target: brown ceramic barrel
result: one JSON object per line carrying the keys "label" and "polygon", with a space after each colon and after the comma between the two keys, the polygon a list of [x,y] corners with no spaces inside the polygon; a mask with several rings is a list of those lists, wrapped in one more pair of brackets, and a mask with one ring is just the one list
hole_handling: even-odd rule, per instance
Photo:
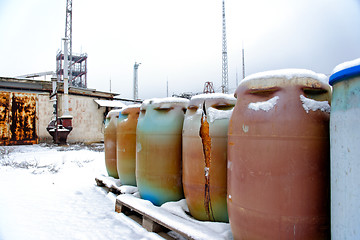
{"label": "brown ceramic barrel", "polygon": [[253,75],[242,81],[236,91],[237,102],[230,120],[228,135],[228,205],[229,217],[234,239],[330,239],[330,199],[329,118],[331,91],[325,76],[308,70],[299,70],[293,69],[267,72]]}
{"label": "brown ceramic barrel", "polygon": [[199,220],[228,222],[228,216],[226,199],[227,195],[227,135],[229,119],[236,101],[232,95],[222,94],[202,94],[193,97],[190,101],[185,117],[183,129],[183,185],[185,197],[190,212],[193,217]]}
{"label": "brown ceramic barrel", "polygon": [[135,104],[127,107],[122,110],[119,115],[117,126],[117,170],[121,183],[125,185],[131,185],[136,186],[135,165],[136,167],[136,128],[139,114],[140,110],[140,104]]}
{"label": "brown ceramic barrel", "polygon": [[107,115],[105,121],[104,141],[105,159],[105,163],[106,169],[109,175],[115,178],[118,178],[117,167],[117,160],[116,153],[117,149],[116,138],[116,131],[117,119],[121,110],[111,110]]}

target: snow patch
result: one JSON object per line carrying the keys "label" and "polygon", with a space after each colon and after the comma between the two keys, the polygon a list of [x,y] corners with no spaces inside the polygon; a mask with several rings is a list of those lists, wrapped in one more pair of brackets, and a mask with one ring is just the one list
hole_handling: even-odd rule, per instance
{"label": "snow patch", "polygon": [[244,124],[243,123],[243,127],[242,125],[243,132],[247,133],[249,130],[249,126],[248,126]]}
{"label": "snow patch", "polygon": [[141,109],[146,109],[148,105],[153,105],[154,107],[169,108],[175,106],[185,107],[186,108],[188,106],[189,100],[184,98],[170,97],[166,98],[156,98],[148,99],[143,102],[141,106]]}
{"label": "snow patch", "polygon": [[138,188],[134,186],[124,185],[123,185],[119,187],[120,192],[123,194],[133,194],[138,192]]}
{"label": "snow patch", "polygon": [[205,177],[208,177],[209,173],[209,170],[211,170],[207,167],[204,168]]}
{"label": "snow patch", "polygon": [[[149,232],[140,225],[125,215],[116,213],[114,209],[116,197],[113,193],[109,193],[95,184],[94,177],[106,173],[102,143],[102,152],[91,150],[86,146],[72,145],[61,147],[44,145],[12,146],[0,146],[0,234],[0,239],[26,239],[30,240],[45,239],[100,239],[104,240],[117,239],[123,240],[132,239],[164,239],[158,235]],[[53,172],[48,170],[56,162],[59,171]],[[1,165],[4,160],[12,162],[13,166]],[[46,170],[41,174],[33,174],[33,170],[41,171]],[[28,166],[28,168],[16,167],[16,165]],[[34,168],[36,162],[38,167]]]}
{"label": "snow patch", "polygon": [[281,69],[279,70],[275,70],[256,73],[249,76],[243,79],[241,82],[242,83],[255,79],[259,79],[260,78],[264,79],[273,78],[285,78],[289,80],[296,77],[309,78],[313,78],[322,82],[328,84],[328,77],[325,75],[320,73],[316,73],[310,70],[304,69]]}
{"label": "snow patch", "polygon": [[114,109],[116,110],[112,110],[107,114],[106,118],[118,117],[120,112],[123,110],[121,109]]}
{"label": "snow patch", "polygon": [[131,104],[133,105],[129,105],[123,108],[122,111],[130,109],[139,108],[141,107],[141,104]]}
{"label": "snow patch", "polygon": [[136,152],[140,152],[142,149],[141,143],[140,142],[136,142]]}
{"label": "snow patch", "polygon": [[204,99],[202,100],[211,99],[223,99],[227,100],[232,101],[236,100],[233,94],[214,93],[210,93],[212,94],[199,94],[192,97],[191,100],[198,99]]}
{"label": "snow patch", "polygon": [[354,67],[360,65],[360,58],[358,58],[356,59],[342,63],[338,65],[333,69],[332,74],[333,74],[337,72],[341,71],[348,68]]}
{"label": "snow patch", "polygon": [[253,103],[250,103],[248,106],[249,109],[257,111],[262,110],[267,112],[273,108],[274,108],[277,103],[279,96],[276,96],[266,101]]}
{"label": "snow patch", "polygon": [[215,108],[211,107],[209,107],[207,111],[208,115],[209,122],[214,122],[216,120],[226,119],[230,119],[230,118],[232,114],[233,110],[219,110]]}
{"label": "snow patch", "polygon": [[330,113],[331,108],[328,102],[329,101],[318,101],[311,99],[304,97],[306,96],[300,95],[300,99],[303,104],[302,105],[304,109],[308,114],[310,110],[315,111],[320,110],[324,112]]}

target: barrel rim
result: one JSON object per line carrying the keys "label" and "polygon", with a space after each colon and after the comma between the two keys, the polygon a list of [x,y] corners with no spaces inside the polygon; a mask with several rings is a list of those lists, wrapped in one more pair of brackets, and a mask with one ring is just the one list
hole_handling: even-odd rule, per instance
{"label": "barrel rim", "polygon": [[358,66],[353,66],[336,72],[330,76],[329,80],[329,84],[333,86],[335,84],[338,82],[345,80],[349,78],[354,77],[360,75],[360,65],[356,65]]}

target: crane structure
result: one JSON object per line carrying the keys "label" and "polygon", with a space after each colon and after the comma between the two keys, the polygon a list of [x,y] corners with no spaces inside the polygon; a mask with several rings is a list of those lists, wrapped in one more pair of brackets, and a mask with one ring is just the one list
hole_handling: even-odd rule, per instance
{"label": "crane structure", "polygon": [[134,67],[134,72],[133,87],[133,92],[134,90],[133,94],[134,100],[137,100],[138,98],[138,68],[141,63],[139,63],[135,62]]}
{"label": "crane structure", "polygon": [[[73,10],[72,5],[72,0],[66,0],[66,11],[65,34],[64,41],[66,46],[64,46],[64,52],[59,51],[56,57],[56,72],[58,81],[64,81],[64,77],[68,76],[69,85],[77,87],[87,88],[87,54],[74,54],[72,50],[73,50],[72,45],[72,14]],[[68,69],[66,74],[63,72],[67,71],[64,69]]]}
{"label": "crane structure", "polygon": [[227,48],[226,29],[225,9],[225,0],[223,0],[222,3],[222,93],[228,93],[229,89],[228,76],[228,65]]}

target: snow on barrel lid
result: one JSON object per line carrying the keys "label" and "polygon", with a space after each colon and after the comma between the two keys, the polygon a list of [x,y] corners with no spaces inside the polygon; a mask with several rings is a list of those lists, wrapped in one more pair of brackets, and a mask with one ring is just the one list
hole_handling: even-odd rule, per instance
{"label": "snow on barrel lid", "polygon": [[124,108],[123,109],[120,114],[121,115],[127,115],[133,113],[131,112],[136,113],[140,111],[141,104],[131,104],[133,105],[129,105]]}
{"label": "snow on barrel lid", "polygon": [[219,99],[234,100],[233,94],[216,93],[209,93],[207,94],[199,94],[192,97],[191,100],[202,99]]}
{"label": "snow on barrel lid", "polygon": [[106,118],[111,118],[115,116],[118,117],[119,113],[123,110],[121,109],[113,109],[115,110],[111,110],[107,115]]}
{"label": "snow on barrel lid", "polygon": [[338,65],[333,69],[332,74],[330,77],[329,82],[332,85],[339,81],[347,79],[347,78],[355,76],[360,75],[360,58],[358,58],[353,60],[342,63]]}
{"label": "snow on barrel lid", "polygon": [[236,99],[233,94],[215,93],[209,93],[207,94],[201,94],[193,96],[191,99],[188,107],[190,108],[202,106],[203,103],[206,102],[206,107],[210,106],[214,107],[215,105],[220,106],[235,105],[236,101]]}
{"label": "snow on barrel lid", "polygon": [[132,109],[136,108],[140,108],[141,104],[133,104],[131,105],[127,105],[127,106],[122,109],[124,110]]}
{"label": "snow on barrel lid", "polygon": [[313,71],[306,69],[281,69],[279,70],[274,70],[261,72],[253,74],[243,79],[240,83],[241,84],[256,79],[260,79],[281,78],[285,78],[289,80],[295,78],[312,78],[316,80],[318,80],[324,83],[328,84],[327,79],[328,81],[328,79],[325,74],[317,73]]}
{"label": "snow on barrel lid", "polygon": [[184,108],[185,108],[188,106],[189,100],[184,98],[170,97],[166,97],[168,98],[156,98],[148,99],[143,102],[141,106],[141,110],[145,110],[149,105],[151,105],[155,108],[165,109],[167,108],[171,108],[177,106]]}

